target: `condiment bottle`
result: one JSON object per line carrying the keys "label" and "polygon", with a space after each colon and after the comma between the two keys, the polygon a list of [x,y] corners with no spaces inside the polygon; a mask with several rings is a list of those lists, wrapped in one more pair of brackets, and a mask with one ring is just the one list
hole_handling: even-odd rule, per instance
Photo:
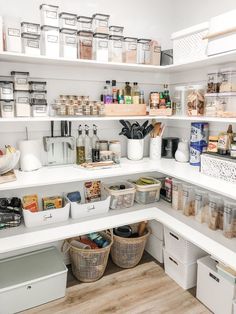
{"label": "condiment bottle", "polygon": [[133,83],[132,96],[133,104],[139,104],[140,92],[139,87],[137,82],[135,82]]}
{"label": "condiment bottle", "polygon": [[94,123],[93,125],[93,129],[92,144],[92,160],[93,162],[97,162],[100,161],[100,150],[99,139],[97,135],[97,127]]}
{"label": "condiment bottle", "polygon": [[106,85],[104,87],[103,96],[103,100],[104,104],[111,104],[112,102],[112,94],[111,90],[110,81],[106,81]]}
{"label": "condiment bottle", "polygon": [[117,92],[117,96],[118,104],[124,104],[124,90],[123,89],[119,89]]}
{"label": "condiment bottle", "polygon": [[80,124],[79,126],[78,133],[78,137],[76,143],[76,163],[79,165],[85,162],[85,152],[84,139],[82,135],[82,128]]}
{"label": "condiment bottle", "polygon": [[124,95],[125,104],[132,104],[132,89],[129,82],[125,82]]}
{"label": "condiment bottle", "polygon": [[92,158],[92,146],[91,139],[89,135],[89,126],[87,125],[85,125],[85,135],[84,139],[85,151],[85,158],[86,162],[91,162]]}
{"label": "condiment bottle", "polygon": [[117,94],[116,80],[112,80],[112,102],[117,104],[118,103]]}

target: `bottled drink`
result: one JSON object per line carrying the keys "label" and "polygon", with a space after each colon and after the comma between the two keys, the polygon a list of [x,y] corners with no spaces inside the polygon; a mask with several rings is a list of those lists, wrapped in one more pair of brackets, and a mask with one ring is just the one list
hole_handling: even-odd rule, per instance
{"label": "bottled drink", "polygon": [[112,80],[112,102],[117,104],[118,103],[117,94],[116,80]]}
{"label": "bottled drink", "polygon": [[85,162],[85,152],[84,139],[82,133],[82,129],[81,125],[79,125],[78,132],[78,137],[76,143],[76,163],[79,165]]}
{"label": "bottled drink", "polygon": [[166,108],[171,108],[171,101],[169,92],[168,87],[168,85],[166,84],[164,84],[164,91],[163,96],[165,100]]}
{"label": "bottled drink", "polygon": [[97,162],[100,161],[100,150],[99,139],[97,135],[97,127],[94,123],[93,125],[93,129],[92,144],[92,160],[93,162]]}
{"label": "bottled drink", "polygon": [[124,90],[123,89],[118,89],[117,94],[117,96],[118,104],[124,104]]}
{"label": "bottled drink", "polygon": [[132,103],[135,104],[139,104],[140,96],[140,92],[139,87],[137,82],[135,82],[133,83],[132,98]]}
{"label": "bottled drink", "polygon": [[131,104],[132,102],[132,89],[129,82],[125,82],[124,96],[125,104]]}
{"label": "bottled drink", "polygon": [[104,87],[103,96],[103,100],[104,104],[108,104],[112,103],[112,95],[110,81],[106,81],[106,85]]}
{"label": "bottled drink", "polygon": [[89,135],[89,126],[87,125],[85,125],[85,135],[84,139],[85,153],[85,158],[86,162],[91,162],[92,160],[92,146],[91,139]]}

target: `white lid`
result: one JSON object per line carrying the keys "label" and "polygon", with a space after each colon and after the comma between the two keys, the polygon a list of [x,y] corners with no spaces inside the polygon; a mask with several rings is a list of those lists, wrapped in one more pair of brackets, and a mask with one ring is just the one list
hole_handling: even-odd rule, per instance
{"label": "white lid", "polygon": [[171,38],[172,40],[177,39],[183,37],[187,35],[191,35],[191,34],[199,32],[204,30],[208,30],[209,28],[209,23],[207,22],[203,22],[205,23],[198,24],[188,28],[181,30],[177,32],[174,32],[171,36]]}

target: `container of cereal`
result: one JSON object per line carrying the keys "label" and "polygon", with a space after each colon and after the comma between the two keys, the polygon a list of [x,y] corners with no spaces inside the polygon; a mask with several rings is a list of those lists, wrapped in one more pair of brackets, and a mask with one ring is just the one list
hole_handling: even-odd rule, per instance
{"label": "container of cereal", "polygon": [[130,37],[126,37],[124,38],[123,49],[123,62],[128,63],[137,63],[137,38]]}
{"label": "container of cereal", "polygon": [[76,59],[77,57],[77,30],[62,28],[64,29],[60,29],[60,56],[66,58],[72,59]]}
{"label": "container of cereal", "polygon": [[92,16],[93,20],[93,31],[96,33],[100,33],[109,34],[109,15],[96,13]]}
{"label": "container of cereal", "polygon": [[109,61],[113,62],[117,62],[121,63],[122,61],[123,42],[123,37],[121,36],[120,36],[113,35],[109,36]]}
{"label": "container of cereal", "polygon": [[89,31],[79,31],[78,34],[78,57],[81,59],[87,59],[92,60],[93,58],[93,32]]}
{"label": "container of cereal", "polygon": [[102,33],[95,33],[93,37],[93,59],[102,62],[108,62],[108,49],[109,35]]}
{"label": "container of cereal", "polygon": [[187,98],[187,115],[190,116],[203,116],[204,112],[204,102],[205,104],[204,95],[204,90],[203,86],[199,85],[193,85],[195,86],[190,86],[188,87]]}
{"label": "container of cereal", "polygon": [[222,224],[220,221],[220,213],[222,213],[223,207],[223,201],[221,197],[217,195],[211,194],[209,194],[209,209],[208,216],[209,214],[208,223],[208,227],[213,230],[216,230],[220,228],[220,224]]}
{"label": "container of cereal", "polygon": [[199,189],[195,189],[195,204],[194,202],[195,220],[196,220],[201,223],[208,222],[208,195],[206,191]]}
{"label": "container of cereal", "polygon": [[225,237],[230,238],[236,237],[236,206],[235,202],[231,201],[225,201],[224,204],[224,216],[223,229],[223,233]]}
{"label": "container of cereal", "polygon": [[138,39],[138,51],[137,62],[140,64],[150,64],[151,62],[151,40],[149,39]]}
{"label": "container of cereal", "polygon": [[187,216],[195,215],[195,209],[194,204],[195,200],[194,195],[194,187],[190,185],[184,184],[183,183],[182,190],[182,195],[183,199],[182,203],[183,207],[182,205],[183,214]]}
{"label": "container of cereal", "polygon": [[172,208],[176,210],[182,210],[183,206],[182,202],[183,202],[182,186],[182,182],[178,180],[174,179],[172,179]]}

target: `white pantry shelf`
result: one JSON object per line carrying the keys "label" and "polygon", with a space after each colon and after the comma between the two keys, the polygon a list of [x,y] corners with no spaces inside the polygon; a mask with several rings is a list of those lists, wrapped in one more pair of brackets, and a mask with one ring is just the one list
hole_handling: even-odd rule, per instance
{"label": "white pantry shelf", "polygon": [[15,228],[0,230],[0,254],[39,245],[61,240],[68,238],[123,225],[130,224],[146,220],[157,220],[204,250],[232,268],[236,269],[236,239],[226,239],[223,235],[221,231],[213,231],[208,229],[208,227],[197,222],[191,217],[185,217],[180,212],[172,210],[167,202],[162,201],[153,204],[145,205],[141,205],[135,204],[131,209],[111,210],[106,214],[77,220],[70,219],[63,223],[31,228],[27,228],[23,225]]}
{"label": "white pantry shelf", "polygon": [[208,190],[236,200],[236,184],[228,182],[205,175],[199,172],[199,167],[192,166],[187,163],[181,163],[177,162],[173,159],[165,159],[163,158],[159,161],[153,161],[148,158],[145,158],[140,161],[131,161],[125,158],[122,158],[120,167],[114,168],[95,170],[86,170],[74,165],[53,167],[44,167],[36,171],[30,172],[22,172],[17,170],[15,171],[17,180],[9,183],[0,184],[0,192],[3,191],[20,189],[33,187],[44,186],[89,180],[93,180],[128,175],[151,172],[158,172],[179,179]]}

